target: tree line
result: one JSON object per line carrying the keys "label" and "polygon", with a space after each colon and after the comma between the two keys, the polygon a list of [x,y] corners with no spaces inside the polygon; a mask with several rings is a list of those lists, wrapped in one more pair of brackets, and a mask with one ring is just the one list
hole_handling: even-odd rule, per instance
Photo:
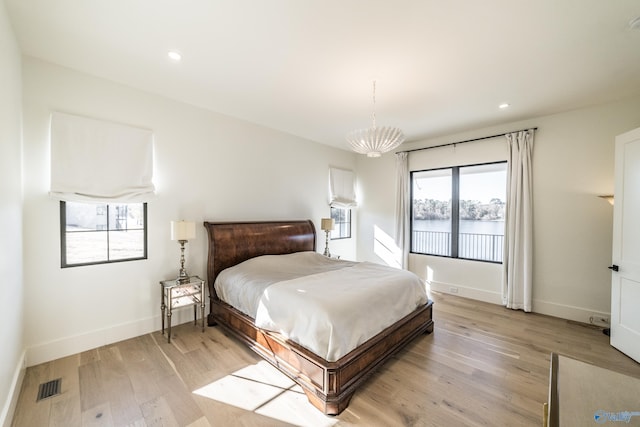
{"label": "tree line", "polygon": [[[505,201],[495,198],[488,203],[482,203],[476,200],[459,200],[460,214],[460,220],[504,220]],[[447,201],[428,199],[415,199],[413,202],[413,216],[415,220],[446,220],[450,219],[451,201]]]}

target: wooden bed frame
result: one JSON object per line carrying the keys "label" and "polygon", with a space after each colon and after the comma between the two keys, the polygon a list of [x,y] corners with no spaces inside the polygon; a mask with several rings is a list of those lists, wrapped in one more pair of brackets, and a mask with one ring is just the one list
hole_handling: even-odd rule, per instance
{"label": "wooden bed frame", "polygon": [[329,362],[277,333],[257,328],[252,319],[219,299],[213,285],[218,274],[224,269],[256,256],[271,254],[285,254],[303,251],[316,251],[316,234],[314,225],[310,220],[300,221],[241,222],[205,222],[204,226],[208,230],[209,246],[207,271],[210,296],[210,313],[208,317],[209,327],[219,324],[248,345],[253,350],[301,386],[311,404],[326,414],[337,415],[347,407],[354,392],[367,378],[371,373],[405,345],[420,334],[433,332],[432,305],[430,301],[335,362]]}

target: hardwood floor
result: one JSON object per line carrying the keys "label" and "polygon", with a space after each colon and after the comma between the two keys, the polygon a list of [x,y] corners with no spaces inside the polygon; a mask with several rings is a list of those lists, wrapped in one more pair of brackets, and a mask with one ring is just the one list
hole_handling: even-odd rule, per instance
{"label": "hardwood floor", "polygon": [[[217,326],[204,331],[190,323],[173,328],[171,344],[158,332],[131,339],[36,366],[27,369],[13,423],[17,427],[62,426],[272,426],[277,425],[342,426],[519,426],[540,426],[542,422],[542,404],[547,401],[550,353],[555,352],[616,371],[640,378],[640,365],[611,347],[607,337],[598,328],[546,316],[509,310],[502,307],[448,295],[433,294],[435,333],[419,337],[376,372],[355,394],[348,408],[337,417],[324,416],[309,404],[297,386],[234,339],[226,336]],[[61,394],[36,402],[39,384],[62,377]]]}

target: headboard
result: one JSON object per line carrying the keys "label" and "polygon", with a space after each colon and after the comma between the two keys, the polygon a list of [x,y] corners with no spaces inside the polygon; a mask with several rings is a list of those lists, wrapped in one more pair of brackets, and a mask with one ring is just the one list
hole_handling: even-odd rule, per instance
{"label": "headboard", "polygon": [[243,222],[203,222],[208,234],[208,251],[207,278],[211,299],[217,298],[213,285],[218,274],[223,270],[251,258],[262,255],[270,255],[285,254],[304,251],[316,251],[316,236],[315,227],[311,220],[298,220],[296,221],[265,221]]}

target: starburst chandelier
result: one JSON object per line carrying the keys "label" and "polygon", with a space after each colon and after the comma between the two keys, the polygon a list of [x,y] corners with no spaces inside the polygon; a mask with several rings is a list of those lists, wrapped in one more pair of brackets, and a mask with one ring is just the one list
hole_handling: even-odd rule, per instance
{"label": "starburst chandelier", "polygon": [[405,138],[402,131],[398,128],[392,127],[376,127],[375,101],[376,87],[376,82],[374,79],[373,84],[373,101],[372,128],[360,129],[350,132],[346,137],[353,150],[358,153],[365,154],[369,157],[380,157],[382,153],[392,150],[397,147],[403,142]]}

